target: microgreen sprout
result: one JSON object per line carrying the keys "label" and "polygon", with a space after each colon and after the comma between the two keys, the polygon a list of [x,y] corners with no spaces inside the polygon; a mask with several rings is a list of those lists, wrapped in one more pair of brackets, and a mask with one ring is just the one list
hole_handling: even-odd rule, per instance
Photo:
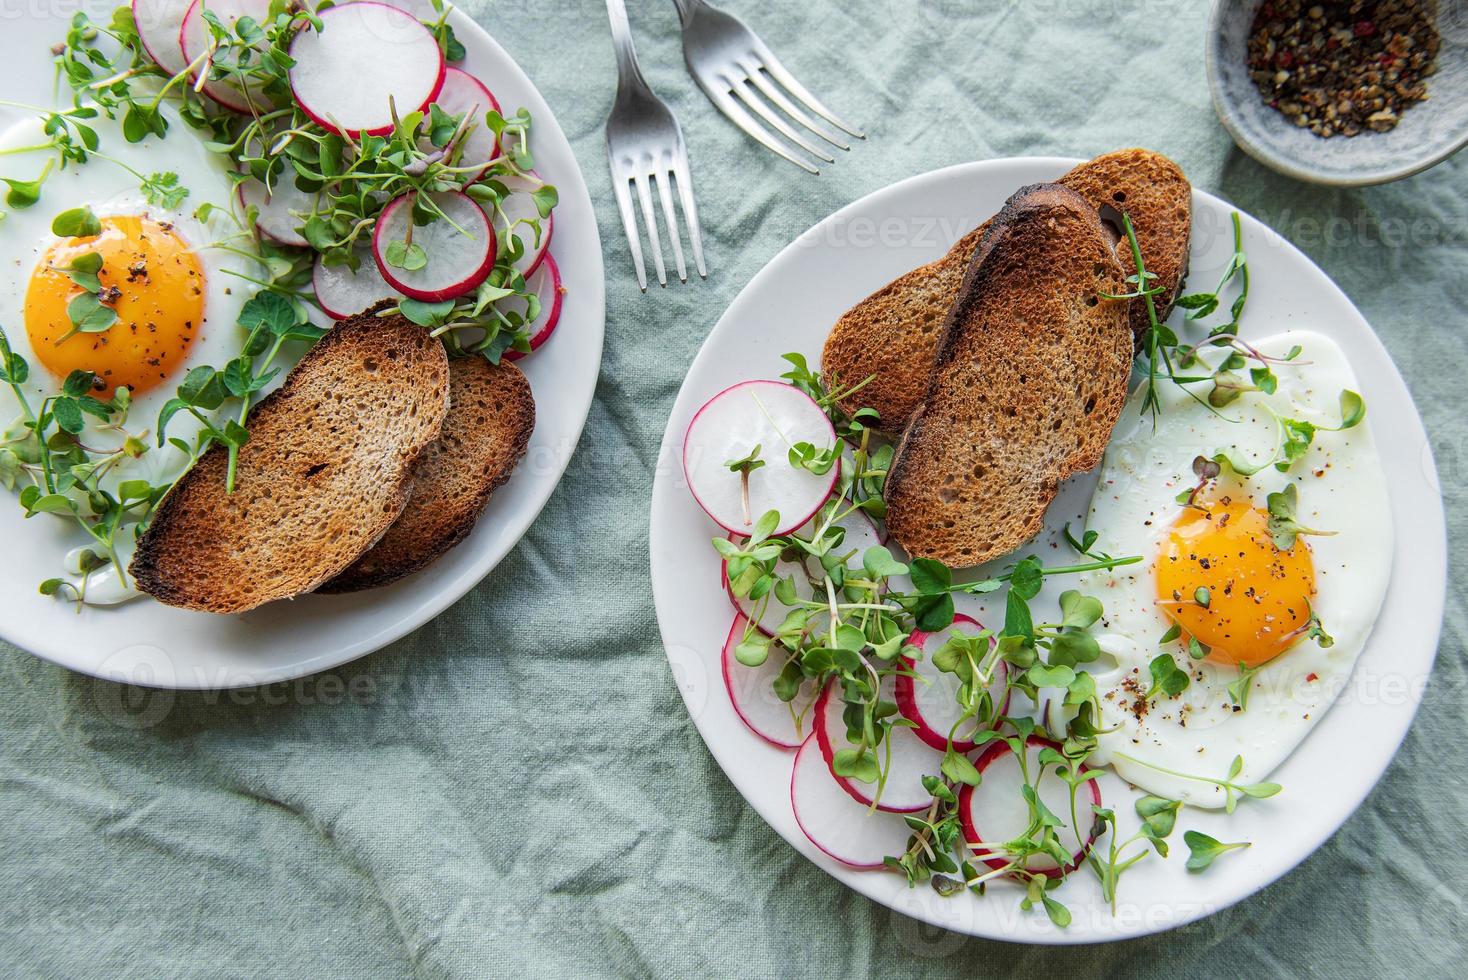
{"label": "microgreen sprout", "polygon": [[1190,830],[1184,832],[1184,841],[1190,849],[1190,855],[1186,863],[1187,870],[1191,872],[1200,872],[1209,867],[1217,857],[1228,852],[1252,846],[1250,842],[1223,843],[1201,832]]}
{"label": "microgreen sprout", "polygon": [[1281,551],[1287,551],[1293,548],[1299,535],[1329,536],[1337,532],[1320,530],[1307,527],[1297,521],[1298,497],[1297,485],[1293,482],[1286,485],[1284,489],[1267,495],[1267,504],[1269,516],[1268,526],[1274,546]]}
{"label": "microgreen sprout", "polygon": [[1309,608],[1310,614],[1305,629],[1307,638],[1313,639],[1322,650],[1334,646],[1334,639],[1324,628],[1321,619],[1312,604]]}
{"label": "microgreen sprout", "polygon": [[1242,773],[1244,762],[1242,755],[1235,756],[1225,778],[1221,779],[1185,773],[1150,763],[1119,751],[1117,757],[1152,770],[1179,778],[1214,785],[1225,792],[1225,812],[1232,814],[1240,796],[1257,799],[1269,798],[1279,793],[1282,788],[1280,784],[1271,782],[1262,782],[1250,784],[1240,784],[1233,781]]}
{"label": "microgreen sprout", "polygon": [[[18,500],[28,518],[50,513],[75,522],[98,546],[92,553],[117,566],[120,579],[125,585],[128,579],[117,554],[117,537],[124,527],[145,519],[167,488],[137,479],[120,481],[110,489],[102,480],[125,459],[140,457],[148,450],[143,440],[122,430],[131,401],[128,389],[121,386],[105,401],[97,397],[98,379],[90,371],[72,371],[61,385],[60,393],[43,398],[33,406],[23,387],[31,372],[27,361],[11,349],[4,331],[0,327],[0,380],[11,388],[23,417],[6,432],[0,448],[0,481],[12,488],[21,485]],[[114,449],[95,449],[82,441],[89,425],[124,433],[122,444]],[[47,580],[42,593],[79,599],[83,591]],[[102,564],[83,561],[84,577]]]}
{"label": "microgreen sprout", "polygon": [[[1154,850],[1164,859],[1169,853],[1167,839],[1173,831],[1181,802],[1146,794],[1135,802],[1135,810],[1142,823],[1137,832],[1125,840],[1120,839],[1117,832],[1117,819],[1113,810],[1098,806],[1091,807],[1096,820],[1110,831],[1108,849],[1104,857],[1092,847],[1087,859],[1100,881],[1103,897],[1116,912],[1117,886],[1122,875]],[[1128,856],[1126,851],[1137,843],[1149,844],[1152,850],[1144,849]]]}
{"label": "microgreen sprout", "polygon": [[[302,28],[322,26],[309,6],[276,2],[264,18],[240,17],[231,26],[205,10],[206,47],[196,60],[171,78],[146,55],[128,7],[122,6],[106,24],[77,12],[56,55],[58,70],[73,92],[73,106],[60,110],[33,109],[44,117],[48,146],[62,165],[98,157],[128,169],[138,180],[145,200],[163,208],[178,209],[190,193],[173,172],[142,174],[99,151],[97,132],[86,123],[100,114],[120,120],[124,138],[133,143],[167,135],[171,116],[160,109],[167,101],[186,125],[200,131],[205,148],[227,158],[230,181],[258,180],[269,191],[285,180],[311,195],[312,207],[301,215],[301,233],[324,264],[356,266],[386,204],[404,195],[412,195],[412,219],[402,240],[386,243],[386,262],[404,270],[419,270],[433,259],[413,239],[414,224],[449,220],[431,199],[439,191],[462,190],[479,203],[499,231],[492,272],[473,294],[438,305],[405,301],[398,311],[442,339],[452,354],[478,354],[496,363],[508,350],[529,353],[529,331],[543,305],[520,271],[527,248],[543,244],[548,216],[559,200],[555,188],[534,175],[529,142],[531,118],[523,108],[510,116],[484,106],[454,116],[435,104],[427,112],[393,113],[395,125],[389,134],[348,138],[315,123],[293,101],[289,81],[291,41]],[[259,239],[252,214],[244,227],[271,273],[263,280],[227,271],[302,305],[317,302],[309,287],[312,255],[302,262]],[[442,0],[432,0],[432,15],[423,20],[450,62],[466,54],[446,20],[450,7]],[[251,113],[217,112],[204,90],[208,82],[220,82],[250,96]],[[464,157],[467,137],[478,130],[492,133],[501,151],[489,164]],[[536,203],[537,216],[513,217],[504,210],[512,179]],[[12,190],[13,206],[27,206],[39,194],[43,177]]]}
{"label": "microgreen sprout", "polygon": [[[1098,806],[1083,811],[1076,792],[1099,773],[1084,763],[1100,747],[1102,703],[1088,665],[1100,659],[1101,647],[1094,630],[1105,614],[1101,600],[1074,588],[1059,594],[1058,615],[1037,613],[1034,604],[1049,576],[1115,569],[1140,562],[1141,556],[1116,557],[1099,548],[1099,532],[1062,530],[1063,540],[1086,561],[1049,566],[1032,554],[985,578],[962,578],[944,563],[921,556],[902,561],[880,544],[858,554],[845,543],[839,520],[858,510],[879,520],[886,515],[882,495],[893,454],[891,445],[875,435],[876,412],[850,405],[869,378],[848,386],[814,371],[800,354],[787,354],[786,380],[816,401],[833,424],[839,443],[830,450],[787,440],[789,465],[824,474],[840,461],[840,476],[829,500],[803,533],[773,536],[779,517],[766,514],[747,538],[715,539],[732,592],[750,621],[734,650],[737,661],[752,666],[780,656],[775,694],[791,705],[808,685],[838,699],[846,738],[830,763],[838,776],[872,785],[871,807],[879,806],[891,765],[893,730],[911,724],[881,692],[888,678],[927,682],[913,665],[926,654],[910,638],[951,629],[957,614],[956,598],[1002,592],[1005,613],[998,629],[953,630],[937,649],[927,648],[932,670],[953,675],[958,706],[937,771],[921,780],[931,799],[927,808],[903,817],[912,833],[903,852],[886,857],[885,867],[944,895],[985,891],[988,881],[1008,877],[1023,886],[1022,909],[1042,908],[1058,927],[1070,923],[1071,913],[1049,893],[1073,870],[1074,859],[1056,832],[1068,824],[1085,843],[1082,859],[1097,875],[1114,910],[1120,876],[1153,850],[1165,858],[1181,802],[1147,795],[1135,803],[1141,829],[1119,840],[1114,811]],[[1143,411],[1154,416],[1161,410],[1160,384],[1170,380],[1215,413],[1246,392],[1275,393],[1279,385],[1272,366],[1299,357],[1298,347],[1282,358],[1265,355],[1240,339],[1237,330],[1250,290],[1239,215],[1233,216],[1234,252],[1216,291],[1177,300],[1195,321],[1227,305],[1231,318],[1195,346],[1185,346],[1157,317],[1157,302],[1166,291],[1148,271],[1131,220],[1122,216],[1134,270],[1122,299],[1141,301],[1147,310]],[[1026,832],[1009,841],[969,843],[960,831],[959,793],[984,782],[971,750],[1002,740],[1013,750],[1021,768],[1020,797],[1031,818]],[[1115,751],[1115,757],[1161,773],[1218,787],[1231,813],[1241,797],[1266,799],[1281,791],[1276,782],[1241,783],[1244,759],[1237,756],[1223,779],[1182,773]],[[1192,669],[1164,650],[1150,660],[1147,699],[1179,696],[1189,689]],[[1063,710],[1064,728],[1051,733],[1032,717],[1002,715],[1011,693]],[[1190,507],[1230,461],[1200,456],[1193,463],[1197,484],[1180,495]],[[1063,780],[1070,788],[1069,814],[1051,811],[1037,789],[1043,776]],[[1176,643],[1194,661],[1210,657],[1211,649],[1174,623],[1158,644]],[[1304,454],[1285,446],[1286,436],[1306,443],[1320,427],[1280,419],[1282,462]],[[1294,498],[1283,498],[1270,509],[1276,532],[1309,533],[1293,523]],[[1365,408],[1350,392],[1342,398],[1342,429],[1358,424]],[[1243,665],[1229,695],[1242,710],[1254,672]],[[1028,865],[1031,857],[1043,854],[1064,870],[1058,875],[1038,874]],[[758,627],[776,601],[787,614],[767,636]],[[1209,610],[1215,597],[1207,586],[1192,591],[1191,604]],[[1198,840],[1208,859],[1245,844],[1207,844]],[[758,461],[758,451],[725,464],[737,472]],[[1031,739],[1039,739],[1038,766],[1025,760]],[[1308,630],[1330,642],[1313,611]],[[1221,348],[1223,357],[1204,365],[1204,348]],[[1204,382],[1213,384],[1208,399],[1189,387]]]}
{"label": "microgreen sprout", "polygon": [[1317,433],[1323,431],[1333,432],[1350,430],[1360,424],[1364,418],[1366,409],[1364,399],[1356,392],[1347,389],[1340,392],[1339,401],[1341,420],[1337,426],[1327,426],[1279,415],[1268,409],[1276,419],[1276,443],[1270,453],[1260,462],[1252,463],[1242,459],[1226,449],[1220,450],[1212,457],[1215,462],[1225,464],[1239,476],[1246,477],[1253,475],[1272,465],[1280,472],[1288,472],[1309,450]]}
{"label": "microgreen sprout", "polygon": [[1192,469],[1194,474],[1198,479],[1194,486],[1179,493],[1177,497],[1177,502],[1189,507],[1197,507],[1197,498],[1206,487],[1222,473],[1221,464],[1214,460],[1201,455],[1195,457],[1192,463]]}
{"label": "microgreen sprout", "polygon": [[1227,685],[1227,691],[1233,704],[1241,711],[1247,708],[1250,694],[1253,687],[1254,676],[1262,669],[1263,665],[1251,667],[1240,661],[1238,677]]}
{"label": "microgreen sprout", "polygon": [[725,461],[724,465],[733,472],[739,474],[741,482],[741,496],[745,527],[752,525],[753,521],[750,509],[749,476],[753,471],[765,465],[764,461],[759,458],[761,446],[757,443],[750,452],[743,457],[737,459]]}
{"label": "microgreen sprout", "polygon": [[1170,654],[1163,653],[1156,656],[1149,664],[1149,672],[1153,682],[1143,697],[1149,701],[1160,693],[1170,697],[1176,697],[1187,689],[1190,683],[1190,677],[1188,673],[1177,666],[1176,662]]}
{"label": "microgreen sprout", "polygon": [[[1240,290],[1229,306],[1230,320],[1209,330],[1206,338],[1198,344],[1184,345],[1173,330],[1160,320],[1156,303],[1167,291],[1145,267],[1144,255],[1129,215],[1122,213],[1123,230],[1135,272],[1125,279],[1131,290],[1104,298],[1143,302],[1149,324],[1142,337],[1145,377],[1141,411],[1156,419],[1162,408],[1158,387],[1164,376],[1214,413],[1247,391],[1275,392],[1278,383],[1271,366],[1277,362],[1294,360],[1300,352],[1297,347],[1284,358],[1269,357],[1239,337],[1239,325],[1249,294],[1249,269],[1244,251],[1241,218],[1236,211],[1232,215],[1233,252],[1215,292],[1185,295],[1177,298],[1174,305],[1189,311],[1187,320],[1196,321],[1208,316],[1221,307],[1225,290],[1236,280]],[[1216,367],[1209,368],[1198,355],[1205,348],[1224,348],[1229,351]],[[1189,386],[1205,381],[1213,384],[1207,399],[1202,397]],[[1249,382],[1237,373],[1249,366]]]}

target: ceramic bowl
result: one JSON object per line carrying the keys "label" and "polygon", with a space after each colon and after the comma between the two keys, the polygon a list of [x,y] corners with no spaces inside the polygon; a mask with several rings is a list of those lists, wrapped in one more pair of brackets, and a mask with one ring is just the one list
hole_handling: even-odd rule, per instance
{"label": "ceramic bowl", "polygon": [[1252,21],[1261,0],[1214,0],[1207,44],[1207,69],[1213,102],[1220,121],[1241,149],[1270,168],[1299,180],[1332,186],[1361,186],[1388,182],[1416,174],[1446,159],[1468,143],[1468,0],[1438,0],[1438,25],[1442,40],[1435,73],[1427,82],[1429,98],[1405,111],[1397,127],[1385,133],[1366,131],[1354,137],[1322,138],[1297,125],[1264,102],[1247,72],[1246,49]]}

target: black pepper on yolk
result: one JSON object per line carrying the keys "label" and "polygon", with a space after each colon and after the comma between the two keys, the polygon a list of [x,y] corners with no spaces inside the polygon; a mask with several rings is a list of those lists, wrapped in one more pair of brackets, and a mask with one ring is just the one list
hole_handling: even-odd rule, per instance
{"label": "black pepper on yolk", "polygon": [[[1160,606],[1185,634],[1210,648],[1209,658],[1215,662],[1254,667],[1273,659],[1291,646],[1307,629],[1316,584],[1311,550],[1302,536],[1287,552],[1277,549],[1268,530],[1268,513],[1248,504],[1225,499],[1188,508],[1170,529],[1162,543],[1157,564],[1157,587]],[[1206,589],[1206,605],[1200,601],[1199,589]]]}
{"label": "black pepper on yolk", "polygon": [[[124,385],[137,394],[160,384],[179,368],[200,329],[205,307],[204,278],[199,258],[170,226],[139,215],[101,217],[102,231],[95,237],[61,239],[48,248],[30,279],[25,298],[25,323],[34,356],[54,375],[62,379],[76,369],[94,372],[104,387],[97,394],[109,398],[116,386]],[[100,254],[103,265],[98,277],[106,293],[117,290],[110,303],[118,318],[107,330],[96,333],[74,333],[66,307],[82,291],[62,270],[88,251]]]}

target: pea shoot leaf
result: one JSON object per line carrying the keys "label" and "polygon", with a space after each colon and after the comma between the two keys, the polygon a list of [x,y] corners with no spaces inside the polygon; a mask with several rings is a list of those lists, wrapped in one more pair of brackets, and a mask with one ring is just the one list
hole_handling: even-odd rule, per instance
{"label": "pea shoot leaf", "polygon": [[295,307],[284,297],[272,291],[261,291],[246,302],[241,309],[237,321],[242,328],[253,332],[258,326],[275,336],[282,336],[296,326],[297,318]]}
{"label": "pea shoot leaf", "polygon": [[1017,563],[1011,573],[1010,582],[1012,594],[1016,594],[1023,600],[1027,602],[1037,596],[1043,584],[1043,567],[1038,559],[1030,555]]}
{"label": "pea shoot leaf", "polygon": [[93,237],[101,232],[100,222],[90,208],[83,206],[58,213],[52,222],[52,232],[59,237]]}
{"label": "pea shoot leaf", "polygon": [[1223,843],[1210,836],[1194,830],[1184,832],[1184,841],[1190,849],[1190,856],[1185,864],[1189,872],[1201,872],[1210,866],[1216,858],[1230,851],[1251,847],[1251,842]]}
{"label": "pea shoot leaf", "polygon": [[955,613],[954,601],[950,593],[945,592],[940,594],[923,596],[914,610],[915,624],[920,631],[931,633],[945,629],[952,623]]}
{"label": "pea shoot leaf", "polygon": [[1038,688],[1068,688],[1075,679],[1076,675],[1074,670],[1069,666],[1061,665],[1051,666],[1038,663],[1030,667],[1026,675],[1029,681]]}
{"label": "pea shoot leaf", "polygon": [[876,783],[881,775],[876,759],[868,749],[844,748],[835,752],[832,759],[832,770],[837,775],[867,783]]}
{"label": "pea shoot leaf", "polygon": [[909,564],[909,573],[916,591],[924,596],[947,592],[952,583],[951,571],[943,563],[927,558],[915,558]]}
{"label": "pea shoot leaf", "polygon": [[949,747],[946,751],[940,767],[942,774],[953,782],[971,786],[978,786],[981,778],[977,769],[968,758]]}
{"label": "pea shoot leaf", "polygon": [[42,185],[51,168],[49,162],[46,169],[37,179],[29,181],[10,178],[0,178],[9,188],[5,198],[6,204],[11,207],[19,210],[31,207],[39,200]]}
{"label": "pea shoot leaf", "polygon": [[1088,628],[1101,619],[1104,611],[1101,602],[1094,597],[1086,596],[1075,590],[1068,590],[1060,595],[1059,602],[1062,613],[1062,626],[1084,629]]}
{"label": "pea shoot leaf", "polygon": [[67,304],[67,313],[73,332],[90,333],[100,333],[110,328],[117,320],[116,310],[102,303],[95,293],[86,292],[77,295]]}
{"label": "pea shoot leaf", "polygon": [[1187,672],[1178,668],[1172,656],[1163,652],[1153,659],[1149,665],[1149,672],[1153,682],[1145,697],[1149,700],[1159,693],[1174,697],[1186,690],[1190,683],[1190,677]]}
{"label": "pea shoot leaf", "polygon": [[863,555],[863,566],[868,575],[875,580],[879,580],[896,576],[909,574],[909,566],[898,561],[893,557],[889,549],[883,546],[873,546],[865,551]]}

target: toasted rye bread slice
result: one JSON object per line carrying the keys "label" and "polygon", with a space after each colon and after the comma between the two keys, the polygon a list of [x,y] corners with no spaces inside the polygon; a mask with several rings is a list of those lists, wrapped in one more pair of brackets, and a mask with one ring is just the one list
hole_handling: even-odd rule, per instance
{"label": "toasted rye bread slice", "polygon": [[970,566],[1010,552],[1042,529],[1044,514],[1062,479],[1098,464],[1127,394],[1132,348],[1125,303],[1101,297],[1124,292],[1124,273],[1095,208],[1079,195],[1054,183],[1022,188],[993,221],[946,324],[927,395],[898,447],[886,484],[887,529],[910,555],[935,558],[954,566]]}
{"label": "toasted rye bread slice", "polygon": [[434,562],[468,535],[494,492],[507,481],[527,447],[535,422],[535,405],[528,380],[514,364],[504,360],[497,366],[475,355],[450,361],[450,407],[438,441],[424,453],[416,467],[412,494],[406,508],[379,542],[340,574],[317,590],[326,593],[350,592],[389,584]]}
{"label": "toasted rye bread slice", "polygon": [[[858,303],[839,319],[825,342],[821,366],[828,382],[849,386],[872,378],[843,405],[850,411],[869,406],[880,413],[880,430],[894,436],[903,432],[926,391],[941,330],[975,252],[991,224],[987,222],[960,239],[941,259],[905,274]],[[1187,269],[1191,228],[1191,188],[1181,170],[1167,157],[1144,149],[1126,149],[1104,155],[1070,170],[1059,182],[1083,195],[1095,207],[1128,211],[1136,228],[1148,271],[1155,273],[1166,292],[1157,298],[1159,317],[1166,317]],[[1139,339],[1149,324],[1144,304],[1134,302],[1130,314],[1133,331]],[[1123,245],[1117,250],[1128,275],[1134,270],[1130,250]]]}
{"label": "toasted rye bread slice", "polygon": [[[1058,182],[1083,196],[1107,218],[1107,211],[1126,212],[1134,226],[1148,272],[1155,274],[1164,291],[1153,299],[1160,320],[1170,315],[1177,293],[1188,272],[1192,223],[1192,188],[1182,170],[1170,158],[1148,150],[1133,147],[1102,155],[1071,170]],[[1136,341],[1139,345],[1150,324],[1144,302],[1131,302],[1128,319]],[[1131,250],[1125,241],[1117,241],[1116,254],[1127,276],[1136,272]],[[1109,229],[1116,235],[1122,234],[1120,227]]]}
{"label": "toasted rye bread slice", "polygon": [[382,537],[407,504],[415,464],[424,450],[437,439],[448,407],[449,371],[443,344],[403,318],[362,314],[337,324],[293,369],[282,386],[252,410],[249,441],[240,449],[234,493],[225,492],[227,454],[221,446],[212,447],[161,501],[131,563],[131,572],[141,590],[167,604],[220,613],[239,613],[270,601],[309,592],[337,575]]}

